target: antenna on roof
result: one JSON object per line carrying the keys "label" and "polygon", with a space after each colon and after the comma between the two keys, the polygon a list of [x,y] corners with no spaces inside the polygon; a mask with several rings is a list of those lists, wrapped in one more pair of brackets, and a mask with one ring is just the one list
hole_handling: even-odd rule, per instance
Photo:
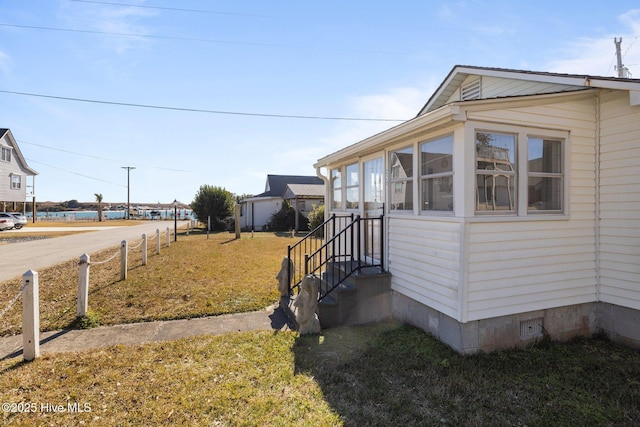
{"label": "antenna on roof", "polygon": [[621,48],[622,38],[618,39],[614,37],[614,42],[616,46],[616,50],[617,64],[616,68],[618,73],[618,78],[630,78],[631,74],[628,69],[628,68],[623,66],[622,61]]}

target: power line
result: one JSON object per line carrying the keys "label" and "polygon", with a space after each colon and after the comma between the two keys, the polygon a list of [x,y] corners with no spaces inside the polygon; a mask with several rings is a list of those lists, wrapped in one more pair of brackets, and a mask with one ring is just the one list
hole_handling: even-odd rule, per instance
{"label": "power line", "polygon": [[[28,142],[23,140],[17,140],[20,144],[24,144],[31,145],[44,148],[51,150],[82,156],[95,159],[117,163],[127,163],[121,160],[112,159],[88,154],[80,153],[68,150],[58,148],[35,143]],[[138,163],[138,165],[156,169],[178,172],[191,173],[191,171],[185,170],[162,167],[155,166],[142,164]]]}
{"label": "power line", "polygon": [[39,94],[4,90],[0,90],[0,93],[5,93],[17,95],[54,99],[69,101],[90,103],[131,107],[178,111],[228,115],[249,116],[257,117],[276,118],[301,119],[316,120],[357,121],[384,122],[403,122],[407,119],[364,118],[319,116],[292,115],[278,114],[258,113],[202,109],[164,106],[145,104],[119,102],[79,98]]}
{"label": "power line", "polygon": [[31,159],[27,158],[25,158],[25,160],[38,164],[40,164],[51,168],[69,173],[75,175],[94,180],[122,187],[126,187],[124,185],[109,181],[94,177],[75,172],[71,171],[67,169],[57,167],[46,163]]}
{"label": "power line", "polygon": [[108,2],[103,1],[81,0],[69,0],[71,1],[85,3],[89,3],[106,5],[121,6],[150,9],[165,10],[184,12],[206,13],[209,14],[232,15],[240,16],[257,17],[269,17],[265,15],[250,14],[230,12],[226,12],[206,10],[194,9],[179,8],[165,7],[142,5],[138,5],[122,3]]}

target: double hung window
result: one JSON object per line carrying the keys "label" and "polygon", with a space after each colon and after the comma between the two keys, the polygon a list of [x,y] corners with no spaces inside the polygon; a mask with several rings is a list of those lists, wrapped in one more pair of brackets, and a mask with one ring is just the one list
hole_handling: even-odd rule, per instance
{"label": "double hung window", "polygon": [[404,211],[413,211],[413,146],[399,150],[390,152],[390,210]]}
{"label": "double hung window", "polygon": [[453,211],[453,136],[449,135],[438,139],[422,143],[420,146],[420,178],[421,194],[420,198],[421,210]]}

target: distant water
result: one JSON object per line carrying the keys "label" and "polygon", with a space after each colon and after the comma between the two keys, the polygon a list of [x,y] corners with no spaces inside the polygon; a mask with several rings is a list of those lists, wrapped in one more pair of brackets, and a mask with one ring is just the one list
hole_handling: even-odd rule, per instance
{"label": "distant water", "polygon": [[[98,220],[98,211],[84,210],[82,211],[41,212],[36,212],[36,218],[43,220],[50,219],[54,221],[72,221],[76,220],[85,221]],[[126,216],[126,210],[109,210],[103,212],[103,216],[107,219],[124,219]],[[137,211],[132,213],[132,218],[137,219],[152,219],[151,214],[152,210],[146,210],[142,211]],[[160,219],[173,219],[174,215],[173,209],[167,210],[153,210],[160,213]],[[184,219],[185,215],[192,217],[191,209],[180,209],[178,212],[178,219]],[[33,216],[30,212],[25,215],[30,218]],[[156,214],[153,219],[158,219]]]}

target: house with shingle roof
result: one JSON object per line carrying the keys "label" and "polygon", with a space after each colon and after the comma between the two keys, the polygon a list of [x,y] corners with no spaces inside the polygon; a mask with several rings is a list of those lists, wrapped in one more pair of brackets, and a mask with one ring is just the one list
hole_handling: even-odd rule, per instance
{"label": "house with shingle roof", "polygon": [[326,182],[326,215],[383,218],[383,224],[362,235],[364,240],[382,242],[379,253],[362,253],[362,257],[377,257],[391,277],[390,310],[394,318],[427,330],[462,354],[528,344],[546,335],[558,340],[601,332],[618,341],[640,347],[640,79],[631,79],[456,65],[414,118],[319,159],[314,166]]}
{"label": "house with shingle roof", "polygon": [[28,166],[10,129],[4,128],[0,128],[0,208],[3,211],[20,211],[24,212],[26,203],[27,196],[33,197],[33,181],[38,173]]}
{"label": "house with shingle roof", "polygon": [[300,216],[306,217],[313,208],[324,203],[324,182],[316,176],[278,175],[268,174],[264,192],[241,201],[241,229],[259,231],[265,230],[272,216],[280,210],[285,200],[290,202],[296,213],[296,219],[295,230],[307,229],[306,224],[300,224]]}

